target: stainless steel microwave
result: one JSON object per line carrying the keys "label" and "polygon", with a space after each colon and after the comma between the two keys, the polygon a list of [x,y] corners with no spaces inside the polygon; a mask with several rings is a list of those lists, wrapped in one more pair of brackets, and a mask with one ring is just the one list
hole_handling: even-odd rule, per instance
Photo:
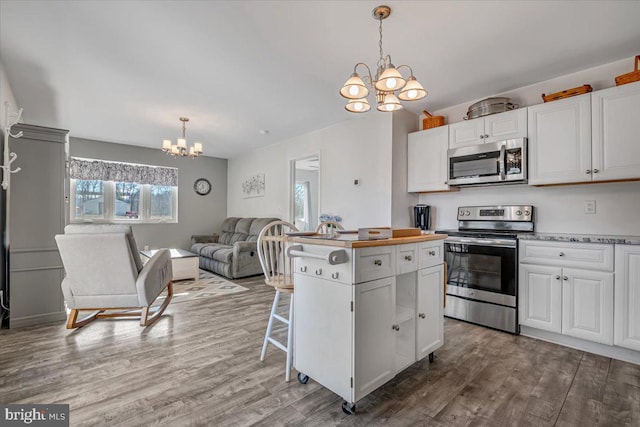
{"label": "stainless steel microwave", "polygon": [[527,182],[527,138],[519,138],[458,148],[448,150],[448,184],[456,186],[467,185]]}

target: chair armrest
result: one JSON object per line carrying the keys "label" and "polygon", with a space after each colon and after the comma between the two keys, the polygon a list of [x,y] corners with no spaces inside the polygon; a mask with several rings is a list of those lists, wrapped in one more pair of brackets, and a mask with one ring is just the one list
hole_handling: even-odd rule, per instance
{"label": "chair armrest", "polygon": [[170,281],[172,281],[172,267],[170,251],[167,249],[160,249],[153,255],[140,272],[136,282],[137,293],[141,306],[147,306],[153,302]]}
{"label": "chair armrest", "polygon": [[247,252],[251,251],[256,252],[257,250],[257,243],[253,241],[238,241],[240,242],[235,242],[233,246],[233,250],[234,256],[235,256],[241,252]]}
{"label": "chair armrest", "polygon": [[220,235],[214,234],[210,235],[192,235],[191,238],[191,243],[192,245],[198,243],[217,243]]}

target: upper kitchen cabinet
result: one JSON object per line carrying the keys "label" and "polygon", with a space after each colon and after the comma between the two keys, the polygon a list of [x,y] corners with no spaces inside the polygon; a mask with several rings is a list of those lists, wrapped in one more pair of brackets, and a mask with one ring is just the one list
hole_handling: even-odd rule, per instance
{"label": "upper kitchen cabinet", "polygon": [[590,179],[591,173],[591,94],[586,94],[570,98],[533,106],[528,108],[529,176],[529,184],[537,185],[578,182],[583,182]]}
{"label": "upper kitchen cabinet", "polygon": [[529,184],[538,185],[640,179],[640,83],[633,83],[575,97],[534,106],[528,108],[529,164]]}
{"label": "upper kitchen cabinet", "polygon": [[418,132],[408,134],[408,169],[407,192],[427,192],[448,191],[450,187],[446,184],[447,178],[447,153],[449,137],[449,126],[443,126]]}
{"label": "upper kitchen cabinet", "polygon": [[478,144],[488,143],[517,138],[527,137],[527,108],[514,110],[479,118],[456,123],[449,125],[449,148],[455,148]]}
{"label": "upper kitchen cabinet", "polygon": [[592,106],[592,180],[597,181],[603,181],[640,178],[640,81],[595,92],[591,96]]}

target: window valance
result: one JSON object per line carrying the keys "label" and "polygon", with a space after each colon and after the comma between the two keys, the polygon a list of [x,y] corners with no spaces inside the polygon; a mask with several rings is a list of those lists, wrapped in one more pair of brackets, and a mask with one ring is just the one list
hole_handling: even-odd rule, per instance
{"label": "window valance", "polygon": [[70,179],[93,180],[113,181],[122,182],[134,182],[140,184],[145,184],[163,186],[178,186],[178,169],[174,168],[99,160],[76,158],[72,157],[70,163]]}

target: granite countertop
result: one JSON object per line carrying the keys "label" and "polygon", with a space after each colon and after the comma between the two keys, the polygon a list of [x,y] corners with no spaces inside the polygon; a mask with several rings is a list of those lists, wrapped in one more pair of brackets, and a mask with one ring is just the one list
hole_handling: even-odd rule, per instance
{"label": "granite countertop", "polygon": [[530,240],[553,241],[566,242],[589,243],[614,244],[621,244],[640,245],[640,236],[626,236],[608,235],[561,233],[533,233],[529,234],[523,233],[518,236],[520,240]]}

